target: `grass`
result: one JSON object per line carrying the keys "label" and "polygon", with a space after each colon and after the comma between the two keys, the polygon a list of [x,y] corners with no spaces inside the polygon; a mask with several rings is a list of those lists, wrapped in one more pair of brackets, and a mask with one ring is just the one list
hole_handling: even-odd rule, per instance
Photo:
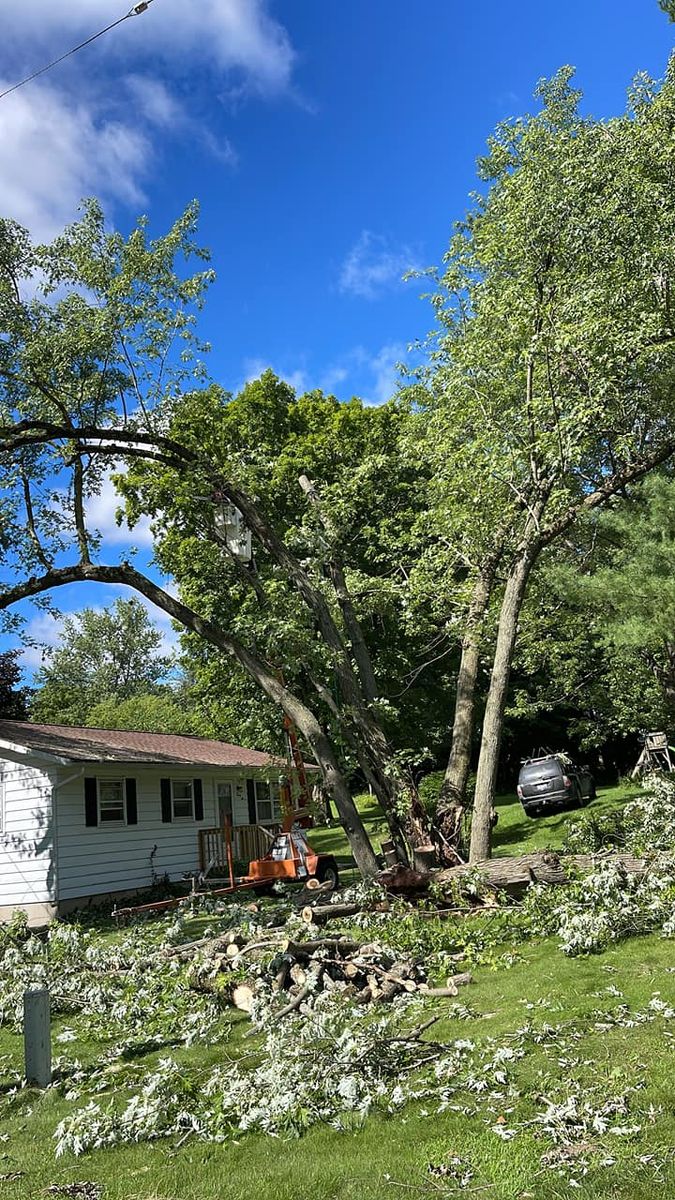
{"label": "grass", "polygon": [[[605,1017],[623,1003],[643,1011],[655,992],[675,1004],[672,943],[655,936],[625,942],[599,956],[567,959],[551,941],[516,946],[510,966],[502,959],[476,970],[474,985],[461,995],[461,1010],[450,1001],[427,1001],[431,1012],[442,1016],[432,1035],[440,1040],[471,1038],[478,1045],[492,1038],[507,1042],[527,1020],[538,1027],[563,1026],[562,1041],[550,1032],[517,1066],[515,1076],[519,1094],[491,1114],[425,1111],[423,1103],[411,1105],[395,1118],[373,1117],[351,1134],[317,1126],[295,1142],[245,1134],[224,1145],[207,1145],[192,1139],[124,1147],[54,1160],[52,1134],[57,1123],[73,1106],[55,1090],[26,1090],[3,1100],[3,1075],[21,1066],[21,1041],[0,1028],[0,1198],[33,1200],[83,1180],[101,1184],[104,1200],[394,1200],[398,1197],[468,1196],[498,1200],[553,1200],[573,1194],[591,1200],[650,1200],[675,1194],[675,1169],[669,1149],[675,1145],[675,1109],[672,1098],[674,1032],[662,1018],[632,1027],[611,1024]],[[562,1098],[576,1078],[607,1096],[637,1084],[630,1124],[640,1123],[640,1134],[615,1139],[615,1166],[593,1167],[574,1192],[556,1172],[542,1168],[543,1143],[531,1132],[503,1142],[489,1124],[533,1115],[543,1096]],[[510,797],[499,803],[497,853],[512,853],[561,843],[570,814],[530,821]],[[249,1023],[239,1013],[226,1017],[224,1038],[207,1048],[180,1049],[172,1055],[187,1066],[214,1064],[252,1047],[243,1037]],[[66,1025],[76,1032],[77,1040],[57,1048],[92,1068],[106,1048],[90,1036],[85,1015],[55,1021],[54,1036]],[[465,1191],[447,1187],[427,1173],[427,1163],[443,1161],[453,1152],[470,1161],[476,1174]],[[347,852],[339,830],[316,830],[311,840],[343,861]],[[627,791],[613,788],[602,793],[594,807],[605,812],[625,802]],[[382,820],[369,797],[360,800],[363,816],[372,831]],[[149,1068],[159,1057],[156,1051],[136,1060]],[[442,923],[452,945],[453,922]],[[60,1193],[81,1200],[75,1191]]]}
{"label": "grass", "polygon": [[610,788],[600,788],[596,797],[587,809],[562,812],[543,817],[531,818],[526,815],[519,801],[514,796],[501,796],[497,798],[496,807],[499,819],[494,831],[494,855],[516,855],[542,849],[558,849],[562,846],[569,823],[578,818],[580,811],[590,811],[599,816],[623,807],[627,801],[639,794],[640,786],[628,783]]}
{"label": "grass", "polygon": [[[499,818],[493,834],[493,851],[495,855],[515,855],[542,849],[559,849],[563,844],[568,824],[578,818],[580,811],[592,811],[596,814],[603,815],[619,808],[639,793],[639,787],[628,782],[619,786],[599,789],[597,796],[588,810],[573,810],[535,818],[528,817],[515,795],[500,795],[495,802]],[[319,852],[334,854],[343,875],[354,867],[347,840],[341,827],[334,826],[329,828],[317,828],[311,832],[311,843]],[[377,802],[368,793],[355,797],[367,831],[377,848],[382,838],[387,836],[385,820]]]}

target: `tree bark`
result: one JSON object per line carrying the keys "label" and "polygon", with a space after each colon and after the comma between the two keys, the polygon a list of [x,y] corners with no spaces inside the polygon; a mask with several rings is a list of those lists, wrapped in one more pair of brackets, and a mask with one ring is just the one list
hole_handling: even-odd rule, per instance
{"label": "tree bark", "polygon": [[642,874],[649,869],[649,860],[626,853],[607,852],[596,854],[562,855],[548,851],[540,851],[513,857],[500,857],[437,872],[432,876],[437,889],[450,891],[468,874],[473,878],[476,870],[492,888],[518,895],[533,884],[564,885],[577,875],[592,873],[601,863],[608,862],[619,867],[628,875]]}
{"label": "tree bark", "polygon": [[503,724],[513,653],[516,641],[519,618],[531,570],[541,547],[538,540],[532,539],[525,544],[512,566],[508,576],[500,613],[493,666],[484,719],[472,818],[469,862],[473,863],[490,857],[492,814],[496,785]]}

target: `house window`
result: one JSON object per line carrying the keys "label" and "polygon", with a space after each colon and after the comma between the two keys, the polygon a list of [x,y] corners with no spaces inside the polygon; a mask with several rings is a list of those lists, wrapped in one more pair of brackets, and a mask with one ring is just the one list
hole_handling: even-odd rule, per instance
{"label": "house window", "polygon": [[124,786],[123,779],[104,780],[98,779],[98,816],[99,824],[120,823],[124,824],[126,820]]}
{"label": "house window", "polygon": [[280,816],[280,807],[279,786],[263,780],[254,780],[257,822],[262,823],[278,820]]}
{"label": "house window", "polygon": [[172,815],[173,820],[187,819],[194,820],[194,811],[193,780],[171,780],[171,787]]}

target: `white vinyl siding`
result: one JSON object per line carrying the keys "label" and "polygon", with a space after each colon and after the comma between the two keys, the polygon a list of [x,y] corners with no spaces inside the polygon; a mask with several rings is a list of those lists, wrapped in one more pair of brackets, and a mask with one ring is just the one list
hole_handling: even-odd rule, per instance
{"label": "white vinyl siding", "polygon": [[[79,768],[76,764],[43,768],[6,761],[1,777],[0,793],[4,792],[4,828],[0,833],[0,909],[101,896],[112,892],[141,891],[151,885],[153,874],[179,881],[185,874],[199,870],[199,829],[218,827],[217,783],[231,783],[233,825],[249,825],[247,779],[253,772],[188,767],[167,771],[166,766],[147,767],[140,764],[115,764],[89,763]],[[162,821],[161,779],[169,777],[191,793],[190,804],[194,804],[194,776],[202,777],[204,821],[182,818],[166,823]],[[124,779],[133,778],[136,784],[137,824],[104,818],[100,804],[119,815],[120,782],[125,800]],[[98,825],[88,826],[85,819],[85,777],[96,777]],[[269,803],[269,783],[260,781],[260,801]],[[180,787],[173,794],[180,801]]]}
{"label": "white vinyl siding", "polygon": [[[166,767],[149,768],[135,764],[109,771],[107,778],[112,780],[133,775],[136,781],[137,824],[103,823],[91,828],[85,825],[84,782],[82,777],[67,782],[58,793],[59,866],[59,901],[116,891],[139,890],[150,887],[152,880],[150,857],[154,846],[153,865],[155,874],[177,880],[187,873],[199,870],[199,828],[215,826],[215,787],[213,778],[203,777],[204,821],[195,823],[194,819],[162,823],[161,802],[161,779],[167,777]],[[185,775],[173,774],[173,780],[191,783],[193,770]],[[95,768],[100,788],[106,777],[99,763]],[[62,768],[64,777],[73,773]],[[89,765],[83,774],[93,773]]]}
{"label": "white vinyl siding", "polygon": [[2,829],[0,833],[0,908],[20,907],[53,901],[55,890],[51,793],[52,781],[46,770],[33,766],[4,761],[2,765],[2,801],[0,808],[2,815]]}

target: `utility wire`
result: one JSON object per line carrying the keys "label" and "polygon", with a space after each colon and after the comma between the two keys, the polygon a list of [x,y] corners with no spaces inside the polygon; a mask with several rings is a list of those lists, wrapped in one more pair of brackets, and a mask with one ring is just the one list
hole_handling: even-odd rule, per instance
{"label": "utility wire", "polygon": [[107,33],[131,17],[139,15],[146,11],[153,0],[142,0],[133,6],[131,10],[118,19],[67,52],[4,91],[0,95],[0,100],[37,78]]}

